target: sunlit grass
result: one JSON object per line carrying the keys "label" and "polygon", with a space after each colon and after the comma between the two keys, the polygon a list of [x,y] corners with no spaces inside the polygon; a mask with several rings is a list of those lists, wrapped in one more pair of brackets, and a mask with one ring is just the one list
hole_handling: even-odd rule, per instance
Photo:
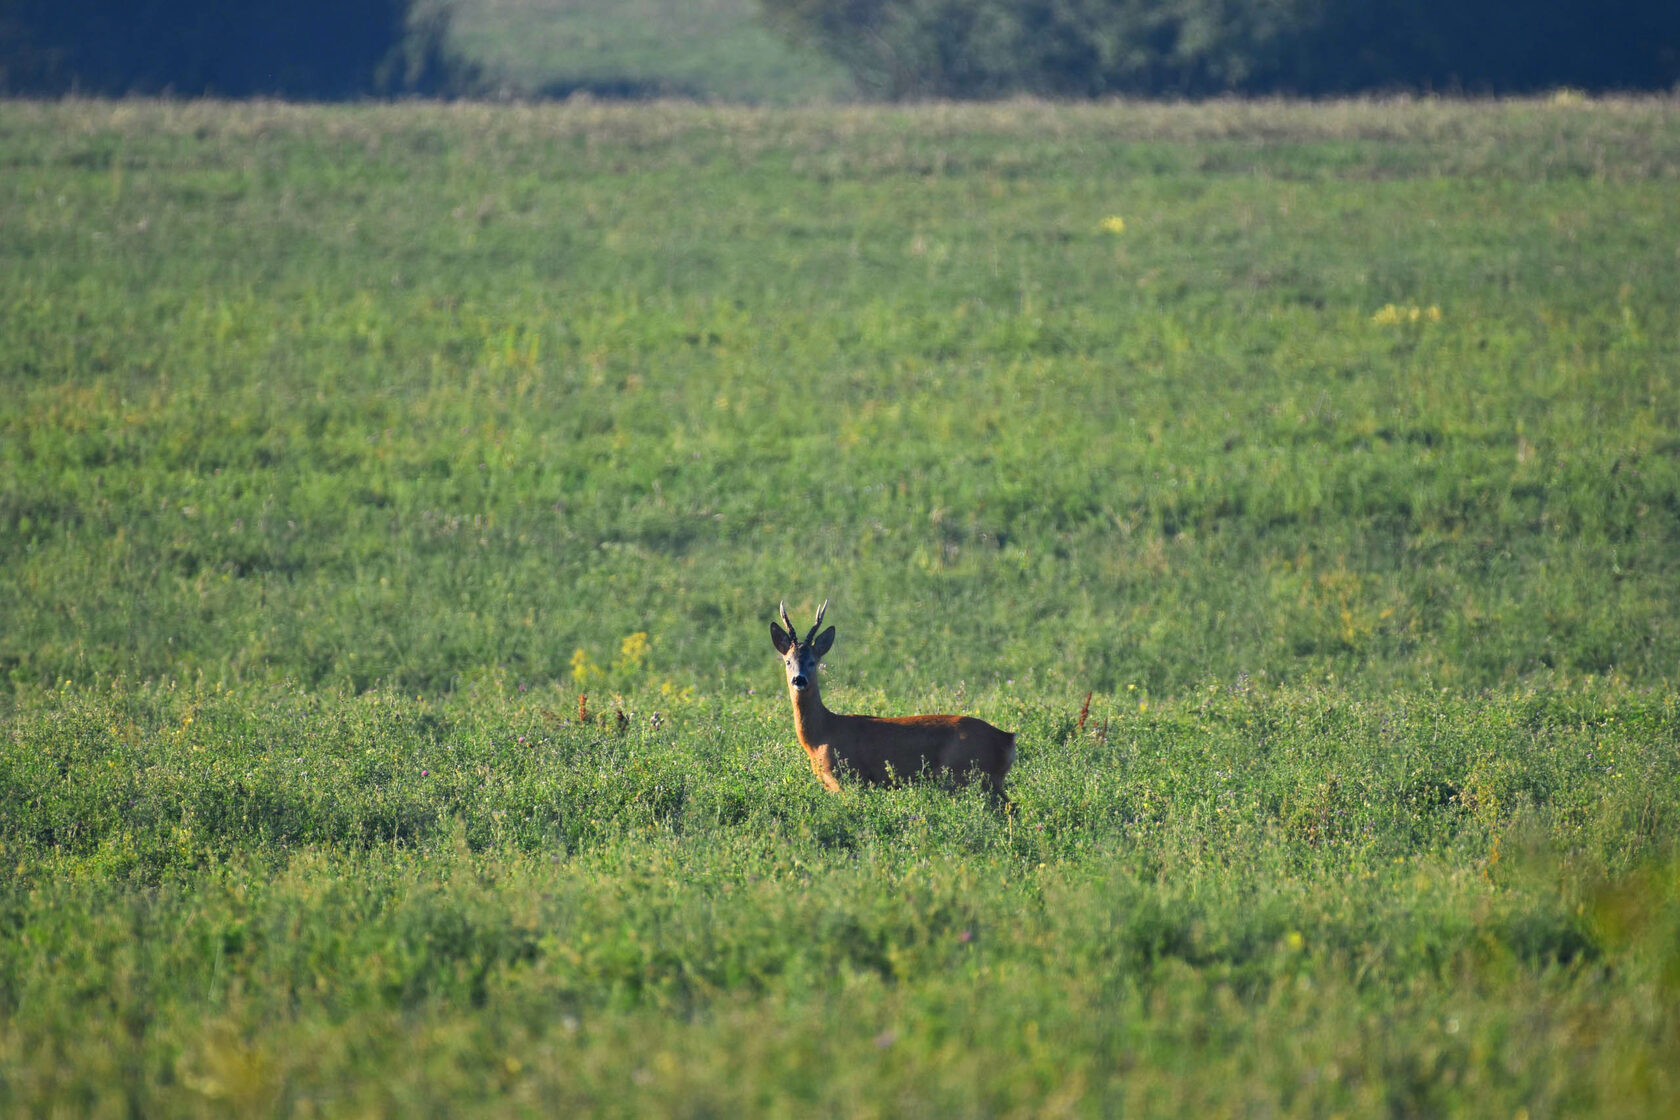
{"label": "sunlit grass", "polygon": [[125,1096],[147,1111],[484,1110],[558,1098],[592,1110],[875,1108],[997,1112],[1059,1099],[1083,1114],[1140,1102],[1221,1110],[1401,1107],[1465,1111],[1565,1108],[1657,1115],[1674,1088],[1673,937],[1678,911],[1670,841],[1679,816],[1674,701],[1607,688],[1357,702],[1329,688],[1277,694],[1221,689],[1138,705],[1135,690],[1091,699],[1087,718],[1009,694],[935,698],[1021,729],[1012,814],[932,788],[823,794],[791,741],[780,698],[620,698],[630,718],[578,720],[565,691],[531,694],[488,680],[446,699],[113,685],[37,696],[15,718],[0,764],[9,797],[0,815],[10,936],[0,940],[0,1103],[26,1111]]}
{"label": "sunlit grass", "polygon": [[[1031,105],[778,113],[665,105],[644,108],[15,106],[11,126],[7,363],[20,389],[4,405],[8,606],[0,658],[17,681],[170,672],[441,689],[486,663],[535,682],[566,677],[577,649],[605,665],[624,634],[648,632],[653,667],[678,685],[742,681],[764,605],[782,596],[833,597],[862,681],[1012,675],[1071,689],[1333,671],[1370,682],[1509,683],[1539,671],[1664,676],[1675,659],[1674,358],[1673,129],[1662,102],[1591,103],[1592,130],[1542,103],[1060,108]],[[1096,227],[1123,208],[1123,237]]]}
{"label": "sunlit grass", "polygon": [[456,48],[484,70],[483,79],[491,90],[521,95],[587,93],[610,97],[668,96],[786,104],[817,101],[846,95],[851,85],[842,68],[813,49],[798,49],[766,30],[754,0],[453,0],[451,30]]}
{"label": "sunlit grass", "polygon": [[[1675,1093],[1676,660],[1680,653],[1678,125],[1672,100],[758,108],[704,105],[7,103],[0,119],[0,658],[0,1113],[243,1115],[560,1112],[719,1114],[1271,1113],[1662,1114]],[[779,600],[804,617],[825,597],[839,633],[823,686],[836,711],[967,711],[1020,735],[1011,814],[927,787],[824,794],[797,747],[766,627]]]}

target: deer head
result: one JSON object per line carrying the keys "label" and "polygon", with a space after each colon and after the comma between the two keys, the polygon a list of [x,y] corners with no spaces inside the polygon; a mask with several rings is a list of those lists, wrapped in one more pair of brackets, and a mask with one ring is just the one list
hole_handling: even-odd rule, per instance
{"label": "deer head", "polygon": [[804,639],[800,640],[783,603],[779,611],[786,629],[772,621],[770,628],[772,643],[778,654],[782,657],[790,688],[796,693],[804,691],[814,684],[818,666],[835,639],[835,627],[830,627],[818,634],[827,605],[826,599],[817,610],[815,621]]}

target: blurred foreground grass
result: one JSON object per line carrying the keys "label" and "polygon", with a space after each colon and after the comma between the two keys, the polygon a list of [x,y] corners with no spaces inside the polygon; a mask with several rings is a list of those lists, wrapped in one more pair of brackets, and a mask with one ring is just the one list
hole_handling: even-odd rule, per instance
{"label": "blurred foreground grass", "polygon": [[752,696],[630,706],[625,729],[487,682],[449,698],[115,687],[42,695],[19,712],[0,758],[0,855],[12,870],[0,892],[0,1105],[14,1113],[475,1114],[558,1107],[606,1114],[1143,1112],[1665,1113],[1680,1069],[1680,884],[1671,840],[1680,818],[1675,700],[1611,689],[1361,702],[1325,689],[1271,694],[1225,690],[1140,707],[1129,693],[1093,699],[1091,720],[1008,694],[972,699],[970,708],[1023,731],[1012,818],[927,787],[829,797],[809,778],[779,705]]}

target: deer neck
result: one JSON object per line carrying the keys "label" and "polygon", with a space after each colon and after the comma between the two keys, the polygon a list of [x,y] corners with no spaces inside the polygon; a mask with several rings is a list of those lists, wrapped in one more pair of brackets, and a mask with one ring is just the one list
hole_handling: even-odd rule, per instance
{"label": "deer neck", "polygon": [[796,732],[801,743],[808,751],[827,740],[826,730],[832,715],[823,704],[818,687],[814,680],[804,691],[789,689],[793,707]]}

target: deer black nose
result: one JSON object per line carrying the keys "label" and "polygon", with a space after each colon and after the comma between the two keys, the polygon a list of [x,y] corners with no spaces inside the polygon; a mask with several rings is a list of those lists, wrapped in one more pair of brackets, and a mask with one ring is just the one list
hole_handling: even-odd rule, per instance
{"label": "deer black nose", "polygon": [[794,676],[791,680],[791,685],[797,690],[802,690],[806,688],[808,684],[807,678],[802,674]]}

